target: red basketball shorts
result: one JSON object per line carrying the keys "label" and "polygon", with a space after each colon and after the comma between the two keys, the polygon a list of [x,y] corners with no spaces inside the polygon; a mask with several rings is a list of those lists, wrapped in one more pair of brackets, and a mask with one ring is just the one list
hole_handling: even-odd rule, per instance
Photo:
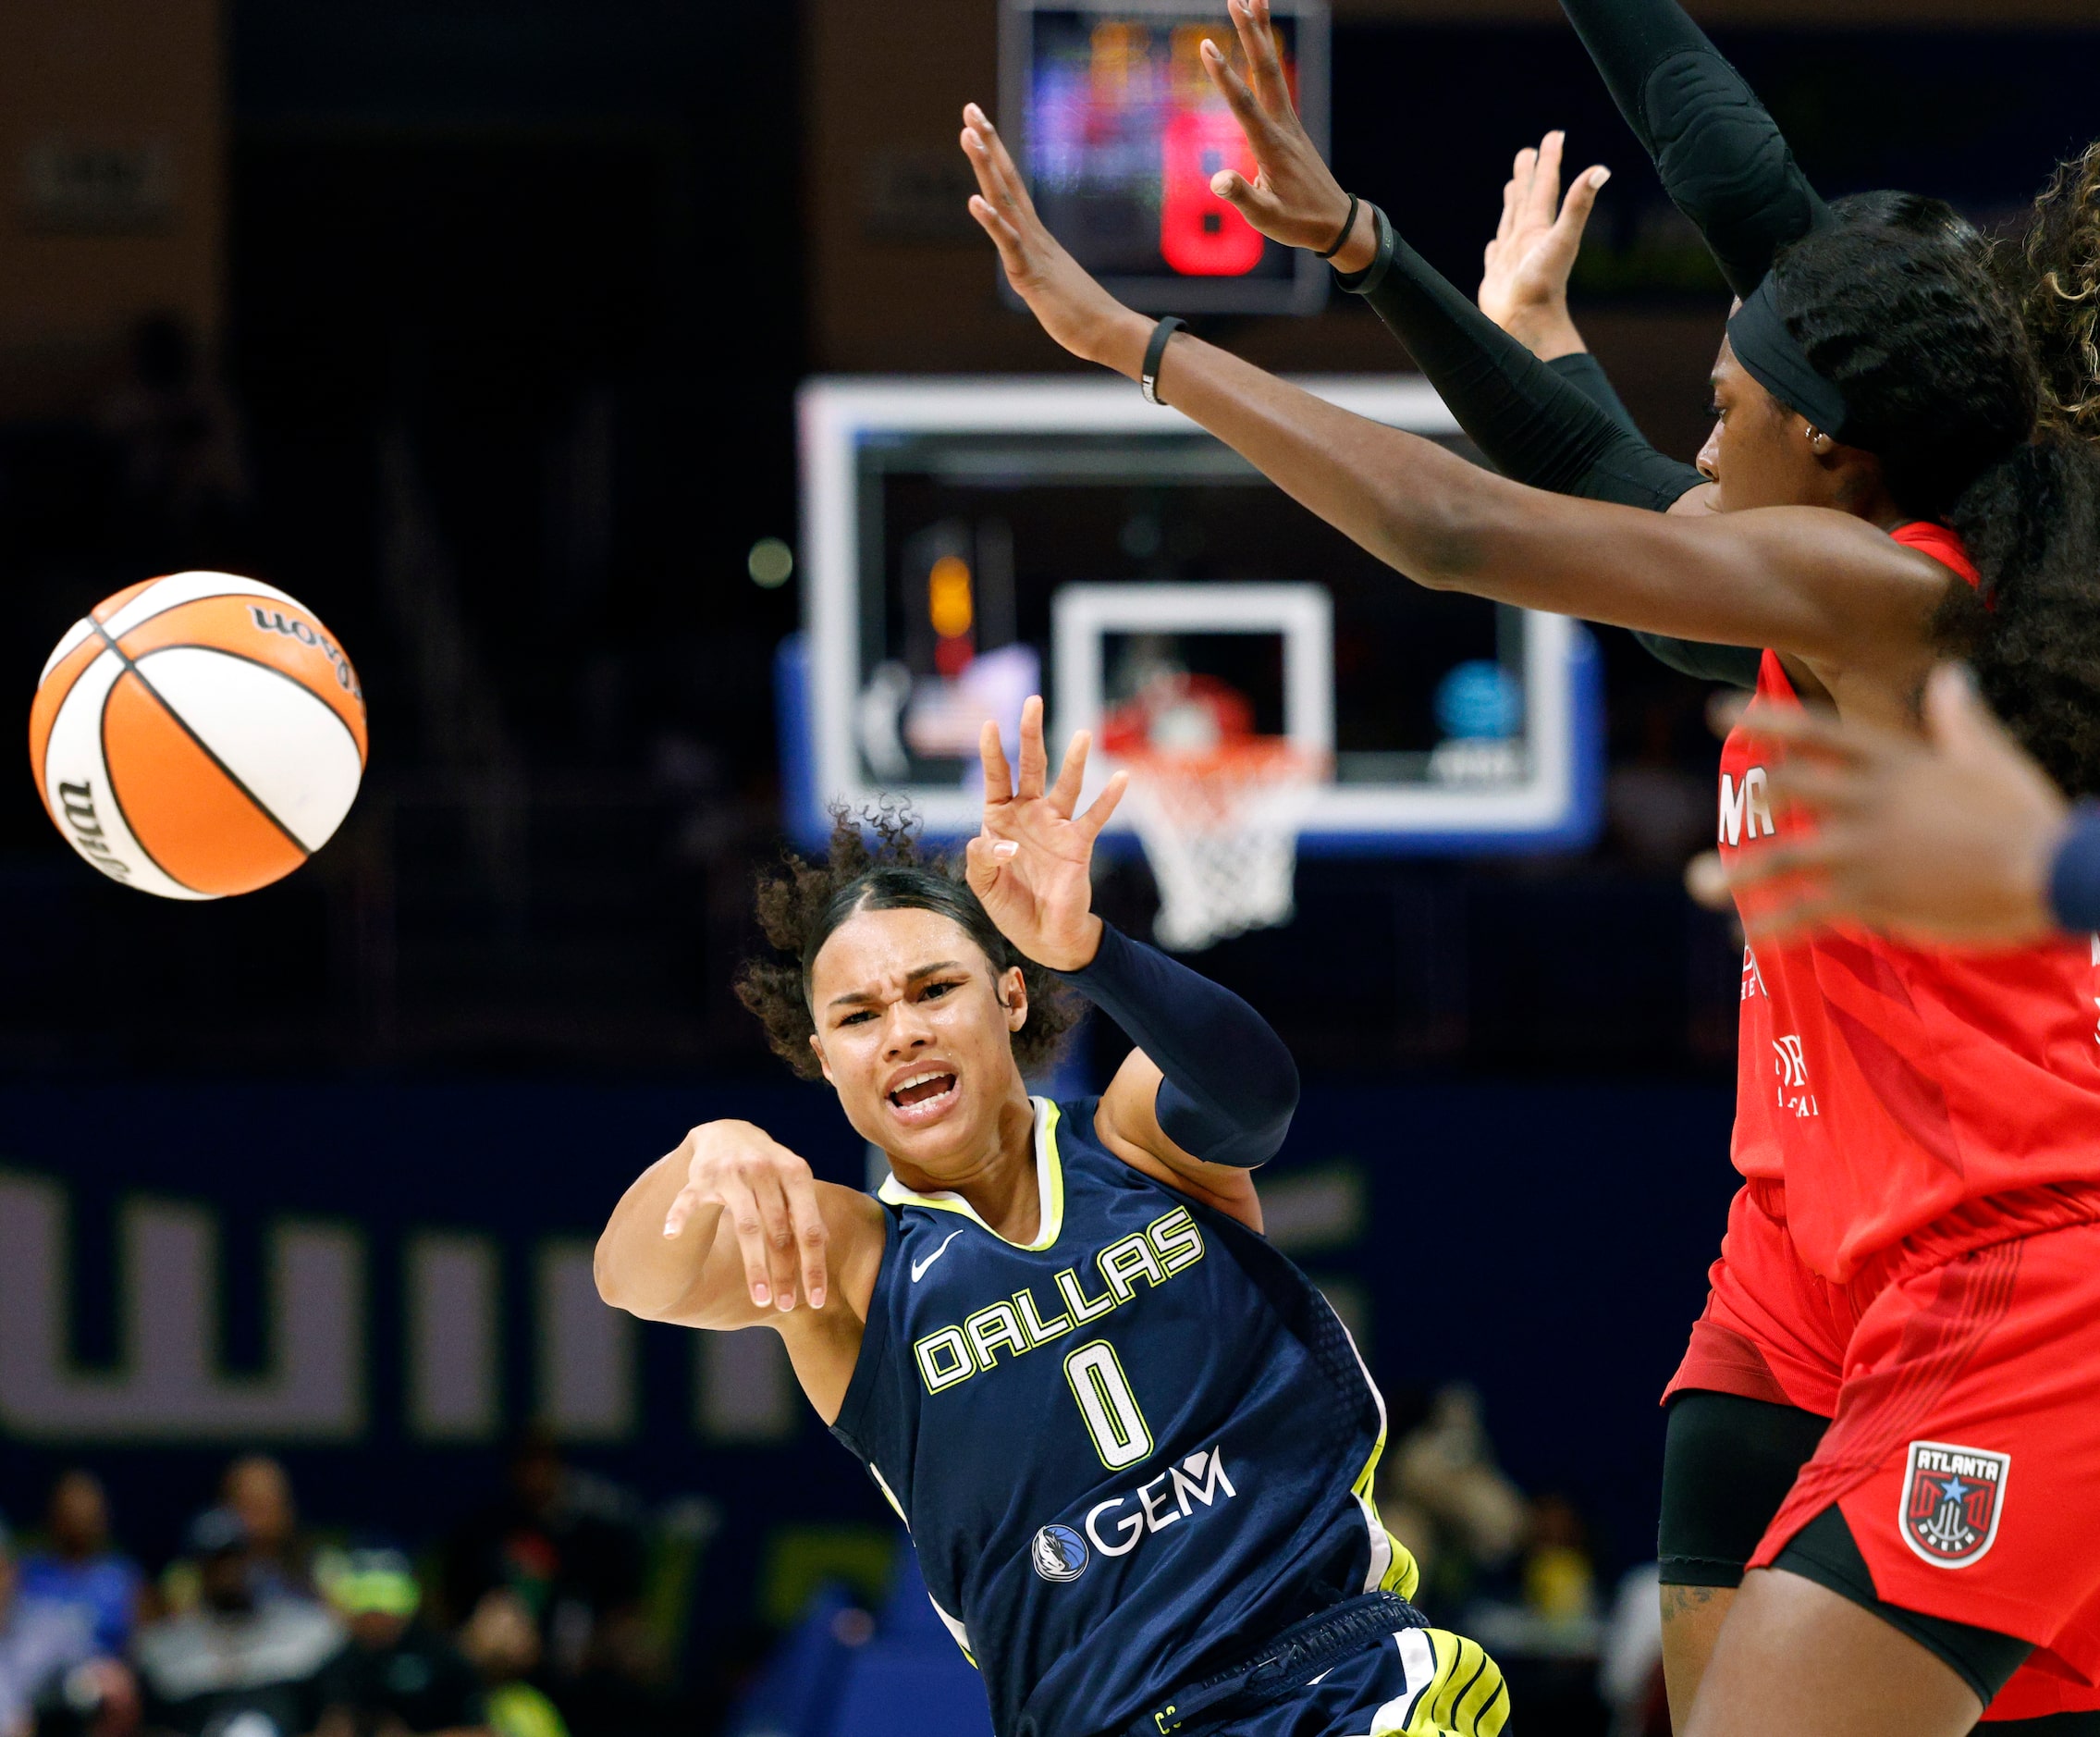
{"label": "red basketball shorts", "polygon": [[[1710,1297],[1664,1397],[1687,1390],[1717,1391],[1793,1407],[1829,1418],[1837,1412],[1848,1345],[1862,1323],[1861,1286],[1837,1287],[1803,1266],[1786,1228],[1784,1188],[1753,1180],[1738,1190],[1731,1207],[1721,1256],[1710,1269]],[[2100,1707],[2100,1692],[2052,1673],[2046,1656],[2022,1669],[1993,1702],[1986,1716],[1992,1723]],[[1768,1561],[1800,1525],[1828,1502],[1799,1508],[1789,1501],[1785,1533],[1769,1534],[1758,1558]],[[1884,1583],[1876,1557],[1869,1556],[1880,1595],[1893,1604],[1912,1604]],[[1914,1607],[1991,1628],[1997,1624],[1919,1604]],[[1845,1510],[1864,1552],[1869,1547],[1849,1502]],[[1943,1569],[1938,1573],[1959,1586],[1966,1574]]]}
{"label": "red basketball shorts", "polygon": [[1739,1189],[1732,1201],[1721,1254],[1709,1269],[1710,1294],[1680,1366],[1664,1398],[1683,1390],[1715,1391],[1789,1406],[1830,1418],[1836,1410],[1840,1374],[1856,1317],[1848,1291],[1812,1274],[1802,1263],[1787,1228],[1783,1185],[1753,1180]]}
{"label": "red basketball shorts", "polygon": [[2038,1649],[2030,1668],[2100,1683],[2100,1224],[2081,1223],[1985,1246],[1936,1263],[1902,1270],[1866,1300],[1847,1350],[1835,1419],[1752,1557],[1751,1567],[1767,1565],[1799,1528],[1833,1502],[1839,1503],[1882,1599],[1898,1607],[2030,1640]]}

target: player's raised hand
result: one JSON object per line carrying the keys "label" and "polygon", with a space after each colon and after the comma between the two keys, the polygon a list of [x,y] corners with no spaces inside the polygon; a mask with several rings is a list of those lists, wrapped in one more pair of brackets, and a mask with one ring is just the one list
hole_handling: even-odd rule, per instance
{"label": "player's raised hand", "polygon": [[2053,931],[2047,894],[2050,867],[2069,820],[2069,806],[2050,780],[1988,711],[1961,668],[1935,671],[1926,693],[1927,740],[1791,708],[1758,719],[1758,737],[1785,744],[1791,752],[1766,770],[1775,805],[1805,810],[1818,822],[1813,832],[1787,834],[1740,855],[1727,868],[1713,855],[1695,860],[1687,877],[1696,897],[1716,906],[1739,893],[1752,938],[1775,940],[1839,922],[1860,922],[1926,942],[2008,945],[2031,942]]}
{"label": "player's raised hand", "polygon": [[979,191],[969,202],[969,211],[997,246],[1008,280],[1053,339],[1075,354],[1137,378],[1153,323],[1121,304],[1069,254],[1042,223],[1016,165],[990,120],[977,104],[965,105],[961,142],[976,174]]}
{"label": "player's raised hand", "polygon": [[1610,170],[1599,165],[1584,170],[1560,196],[1565,133],[1550,131],[1538,146],[1518,152],[1504,193],[1498,232],[1485,250],[1484,272],[1478,301],[1483,313],[1542,358],[1577,353],[1586,349],[1566,308],[1568,282],[1599,191],[1609,179]]}
{"label": "player's raised hand", "polygon": [[987,721],[979,741],[986,785],[982,829],[965,848],[966,879],[995,924],[1025,956],[1057,970],[1080,969],[1091,961],[1099,944],[1100,920],[1092,914],[1090,865],[1096,840],[1122,798],[1128,773],[1118,771],[1087,811],[1075,815],[1090,745],[1087,732],[1075,735],[1054,783],[1045,784],[1048,770],[1041,698],[1025,700],[1021,717],[1018,782],[1009,769],[996,723]]}
{"label": "player's raised hand", "polygon": [[[1229,13],[1248,70],[1244,80],[1214,42],[1205,39],[1200,53],[1205,68],[1244,131],[1259,168],[1252,183],[1235,169],[1220,169],[1210,186],[1263,235],[1283,244],[1322,253],[1332,246],[1349,212],[1350,199],[1319,154],[1296,110],[1272,25],[1269,0],[1227,0]],[[1371,214],[1360,208],[1353,236],[1334,259],[1339,270],[1361,269],[1376,243]]]}
{"label": "player's raised hand", "polygon": [[794,1309],[798,1295],[813,1308],[823,1308],[828,1289],[828,1237],[808,1163],[751,1123],[719,1120],[693,1128],[669,1159],[685,1163],[685,1182],[669,1207],[663,1225],[664,1238],[675,1240],[715,1208],[716,1242],[709,1267],[725,1254],[723,1228],[732,1232],[744,1286],[755,1307],[786,1312]]}

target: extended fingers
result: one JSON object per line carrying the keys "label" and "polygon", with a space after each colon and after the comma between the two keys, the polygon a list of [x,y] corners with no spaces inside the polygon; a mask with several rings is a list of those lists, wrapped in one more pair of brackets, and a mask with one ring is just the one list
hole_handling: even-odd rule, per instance
{"label": "extended fingers", "polygon": [[1578,241],[1588,223],[1599,193],[1610,178],[1611,170],[1602,166],[1596,166],[1587,170],[1572,182],[1564,200],[1555,227],[1571,245]]}
{"label": "extended fingers", "polygon": [[753,1179],[752,1189],[761,1221],[766,1261],[775,1309],[782,1312],[792,1311],[797,1299],[798,1269],[796,1230],[780,1176],[770,1166]]}
{"label": "extended fingers", "polygon": [[1000,209],[1018,218],[1033,218],[1034,211],[1025,180],[995,126],[978,105],[973,103],[964,106],[965,134],[975,134],[977,142],[971,154],[973,163],[982,162],[978,179],[983,186],[988,171],[993,184],[985,192]]}
{"label": "extended fingers", "polygon": [[1013,792],[1013,777],[1004,751],[997,721],[988,718],[980,727],[980,758],[983,770],[987,813],[995,806],[1012,801]]}
{"label": "extended fingers", "polygon": [[1536,178],[1539,153],[1536,147],[1526,147],[1517,153],[1513,162],[1511,180],[1504,195],[1512,201],[1513,227],[1520,225],[1525,221],[1530,209],[1532,190]]}
{"label": "extended fingers", "polygon": [[1075,733],[1070,743],[1056,781],[1047,794],[1053,809],[1065,818],[1071,818],[1082,788],[1090,743],[1090,733],[1082,731]]}
{"label": "extended fingers", "polygon": [[1820,763],[1806,758],[1799,757],[1767,767],[1768,788],[1775,803],[1787,808],[1799,807],[1823,814],[1854,814],[1868,807],[1874,799],[1875,781],[1850,768]]}
{"label": "extended fingers", "polygon": [[1015,790],[1016,798],[1025,801],[1041,797],[1045,793],[1047,757],[1043,730],[1043,703],[1040,696],[1032,696],[1024,701],[1020,721],[1019,754],[1019,776]]}
{"label": "extended fingers", "polygon": [[1075,822],[1089,844],[1096,839],[1111,819],[1128,787],[1129,774],[1127,770],[1118,770],[1111,777],[1101,794]]}
{"label": "extended fingers", "polygon": [[803,1294],[812,1309],[822,1309],[827,1297],[829,1234],[811,1177],[797,1173],[785,1178],[783,1190],[799,1262]]}
{"label": "extended fingers", "polygon": [[1205,38],[1198,52],[1208,73],[1251,142],[1267,138],[1271,124],[1270,118],[1246,84],[1231,66],[1225,55],[1212,40]]}
{"label": "extended fingers", "polygon": [[748,1293],[755,1306],[765,1309],[773,1303],[774,1291],[766,1224],[762,1207],[753,1188],[742,1176],[731,1176],[723,1178],[718,1189],[725,1215],[736,1238]]}
{"label": "extended fingers", "polygon": [[1234,20],[1249,68],[1255,89],[1271,114],[1283,118],[1294,113],[1289,89],[1271,18],[1268,0],[1229,0],[1229,9],[1235,14]]}
{"label": "extended fingers", "polygon": [[1545,134],[1539,148],[1529,191],[1531,221],[1539,228],[1549,228],[1554,220],[1560,202],[1560,181],[1565,134],[1557,129]]}

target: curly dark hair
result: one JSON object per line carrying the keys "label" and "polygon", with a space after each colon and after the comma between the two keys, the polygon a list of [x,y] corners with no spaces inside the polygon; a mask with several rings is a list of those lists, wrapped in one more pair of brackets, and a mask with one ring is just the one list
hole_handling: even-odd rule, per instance
{"label": "curly dark hair", "polygon": [[759,875],[755,891],[755,913],[775,956],[748,960],[734,984],[739,1000],[764,1026],[770,1047],[804,1079],[821,1078],[821,1067],[809,1041],[816,1029],[809,996],[811,968],[825,942],[850,917],[863,910],[926,909],[949,918],[965,931],[998,973],[1021,968],[1028,1002],[1027,1020],[1011,1040],[1015,1061],[1025,1074],[1052,1063],[1084,1008],[1055,973],[1020,955],[994,924],[963,877],[960,860],[933,855],[922,843],[918,819],[906,805],[888,802],[857,814],[843,803],[832,806],[833,830],[824,861],[786,854],[779,867]]}
{"label": "curly dark hair", "polygon": [[2069,795],[2100,795],[2100,442],[2075,437],[2057,401],[2048,357],[2065,355],[2062,337],[2029,329],[2034,314],[1969,226],[1938,202],[1906,194],[1899,204],[1852,216],[1794,244],[1775,261],[1774,290],[1783,319],[1819,373],[1840,388],[1848,410],[1844,439],[1879,456],[1890,494],[1908,515],[1946,524],[1960,535],[1982,579],[1975,590],[1953,580],[1933,623],[1936,647],[1971,661],[1982,695]]}
{"label": "curly dark hair", "polygon": [[2032,217],[2020,247],[2008,252],[2014,289],[2036,350],[2044,385],[2045,418],[2086,438],[2100,437],[2100,142],[2094,143],[2077,157],[2060,164],[2035,203]]}

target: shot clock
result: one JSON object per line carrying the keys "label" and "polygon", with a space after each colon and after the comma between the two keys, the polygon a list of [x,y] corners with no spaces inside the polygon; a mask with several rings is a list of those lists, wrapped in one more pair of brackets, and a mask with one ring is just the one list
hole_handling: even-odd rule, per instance
{"label": "shot clock", "polygon": [[[1002,17],[1001,120],[1046,224],[1081,263],[1126,303],[1148,312],[1312,313],[1325,300],[1327,269],[1309,256],[1265,240],[1209,187],[1218,169],[1234,166],[1251,178],[1256,167],[1237,125],[1205,72],[1197,51],[1207,36],[1238,60],[1237,43],[1222,6],[1197,0],[1127,0],[1094,5],[1066,0],[1005,0]],[[1323,0],[1271,0],[1275,25],[1301,116],[1317,145],[1325,149],[1328,92],[1327,21]]]}

